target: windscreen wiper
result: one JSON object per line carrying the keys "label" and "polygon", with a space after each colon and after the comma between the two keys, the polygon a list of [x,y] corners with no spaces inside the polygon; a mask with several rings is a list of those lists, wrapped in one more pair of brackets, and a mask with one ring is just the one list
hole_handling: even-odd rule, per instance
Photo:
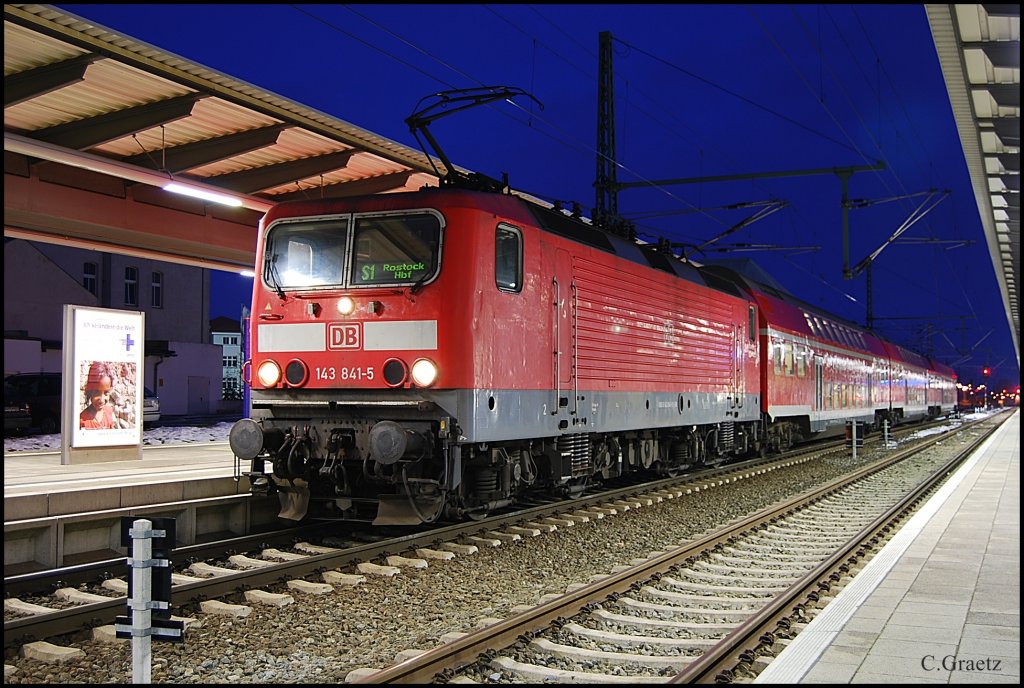
{"label": "windscreen wiper", "polygon": [[425,284],[428,279],[435,274],[436,270],[428,270],[411,286],[409,291],[410,295],[414,295],[420,291]]}
{"label": "windscreen wiper", "polygon": [[286,295],[280,283],[280,277],[276,265],[276,261],[279,255],[275,254],[272,256],[267,258],[266,261],[269,269],[265,271],[275,292],[282,301],[286,299]]}

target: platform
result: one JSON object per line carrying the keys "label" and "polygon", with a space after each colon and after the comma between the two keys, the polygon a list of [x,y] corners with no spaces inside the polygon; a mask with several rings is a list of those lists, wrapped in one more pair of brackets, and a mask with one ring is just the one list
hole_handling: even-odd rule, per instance
{"label": "platform", "polygon": [[1018,408],[869,563],[758,676],[754,683],[775,684],[816,683],[1020,683],[1020,412]]}
{"label": "platform", "polygon": [[235,458],[226,442],[143,447],[141,459],[62,465],[59,451],[21,451],[4,453],[4,577],[124,555],[120,542],[121,521],[126,517],[174,517],[179,547],[248,533],[276,522],[279,504],[277,498],[251,496],[247,478],[235,479]]}
{"label": "platform", "polygon": [[59,451],[31,452],[5,452],[3,459],[4,487],[4,521],[133,506],[242,493],[248,491],[247,481],[234,482],[234,458],[226,441],[209,443],[143,447],[141,459],[123,461],[62,465]]}

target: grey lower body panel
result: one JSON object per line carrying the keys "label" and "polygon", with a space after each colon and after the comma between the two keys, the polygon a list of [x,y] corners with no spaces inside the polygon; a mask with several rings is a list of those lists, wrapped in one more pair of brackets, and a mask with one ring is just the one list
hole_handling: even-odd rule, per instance
{"label": "grey lower body panel", "polygon": [[736,397],[725,394],[617,392],[579,390],[575,405],[569,392],[567,405],[560,405],[553,390],[520,391],[479,389],[439,393],[434,401],[457,419],[461,430],[459,441],[473,443],[506,441],[528,437],[547,437],[576,433],[616,432],[733,422],[759,421],[758,396],[753,394]]}
{"label": "grey lower body panel", "polygon": [[813,433],[825,436],[837,435],[844,433],[848,421],[854,420],[863,425],[869,425],[875,422],[875,413],[873,409],[859,409],[855,412],[851,410],[847,416],[832,414],[828,416],[821,414],[815,414],[810,421],[810,428]]}

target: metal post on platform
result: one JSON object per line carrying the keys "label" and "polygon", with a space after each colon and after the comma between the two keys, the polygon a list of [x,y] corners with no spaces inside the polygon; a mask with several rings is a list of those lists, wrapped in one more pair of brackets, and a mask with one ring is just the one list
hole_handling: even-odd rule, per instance
{"label": "metal post on platform", "polygon": [[884,446],[887,450],[889,447],[889,423],[888,419],[883,419],[883,434]]}
{"label": "metal post on platform", "polygon": [[130,604],[132,612],[132,679],[134,684],[151,683],[152,667],[151,637],[152,627],[152,522],[146,519],[139,519],[134,521],[131,532],[133,551],[131,563],[133,592]]}
{"label": "metal post on platform", "polygon": [[121,545],[128,548],[127,563],[131,570],[128,599],[129,616],[117,616],[115,625],[116,637],[132,640],[132,683],[152,683],[152,639],[182,642],[184,621],[171,619],[170,612],[172,568],[170,558],[176,539],[175,518],[156,517],[152,520],[123,517],[121,521]]}
{"label": "metal post on platform", "polygon": [[859,422],[855,420],[846,421],[846,431],[845,435],[846,439],[846,446],[851,447],[852,449],[852,456],[855,460],[857,456],[857,449],[858,445],[863,446],[863,439],[859,439],[857,435],[857,427]]}

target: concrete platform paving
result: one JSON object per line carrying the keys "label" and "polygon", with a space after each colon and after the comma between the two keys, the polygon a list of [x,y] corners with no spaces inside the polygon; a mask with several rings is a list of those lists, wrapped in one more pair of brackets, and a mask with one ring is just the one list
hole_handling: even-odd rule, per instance
{"label": "concrete platform paving", "polygon": [[947,683],[1020,683],[1020,413],[1019,408],[968,460],[875,557],[754,681],[758,683]]}

